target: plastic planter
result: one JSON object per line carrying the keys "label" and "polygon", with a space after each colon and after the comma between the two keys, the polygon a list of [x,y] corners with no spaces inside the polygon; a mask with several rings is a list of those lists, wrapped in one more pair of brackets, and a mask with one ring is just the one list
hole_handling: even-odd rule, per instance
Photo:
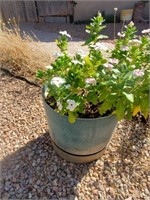
{"label": "plastic planter", "polygon": [[80,163],[89,162],[97,159],[102,156],[112,136],[112,134],[117,124],[117,119],[115,115],[107,116],[108,117],[94,118],[78,118],[75,123],[71,124],[68,120],[68,116],[63,116],[58,113],[51,108],[46,102],[44,99],[44,90],[43,88],[42,93],[43,102],[48,123],[50,135],[52,142],[54,148],[59,155],[65,159],[72,162]]}

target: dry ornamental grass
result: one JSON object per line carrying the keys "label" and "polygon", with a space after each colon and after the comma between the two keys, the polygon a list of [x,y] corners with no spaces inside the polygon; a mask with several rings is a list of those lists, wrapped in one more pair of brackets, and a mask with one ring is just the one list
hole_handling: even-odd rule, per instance
{"label": "dry ornamental grass", "polygon": [[34,76],[35,78],[35,72],[48,64],[49,64],[51,59],[49,54],[46,53],[39,49],[37,43],[39,43],[38,38],[37,40],[36,36],[33,38],[29,35],[24,32],[21,32],[14,18],[13,20],[9,20],[7,24],[6,24],[1,21],[0,23],[1,27],[0,36],[0,65],[4,68],[8,69],[9,70],[16,75],[16,74],[25,77],[29,79],[33,79]]}

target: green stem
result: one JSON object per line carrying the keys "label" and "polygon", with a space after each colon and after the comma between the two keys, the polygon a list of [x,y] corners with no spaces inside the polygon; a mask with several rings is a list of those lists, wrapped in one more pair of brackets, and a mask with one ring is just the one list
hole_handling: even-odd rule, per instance
{"label": "green stem", "polygon": [[115,9],[114,16],[114,41],[116,37],[116,11]]}

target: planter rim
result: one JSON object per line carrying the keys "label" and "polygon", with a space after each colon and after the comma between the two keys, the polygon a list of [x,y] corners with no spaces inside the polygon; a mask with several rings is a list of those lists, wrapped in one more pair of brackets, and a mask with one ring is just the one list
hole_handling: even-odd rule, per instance
{"label": "planter rim", "polygon": [[[76,118],[76,120],[81,121],[85,121],[89,120],[90,121],[103,119],[112,117],[113,116],[117,116],[114,114],[113,114],[106,116],[102,117],[92,118]],[[42,96],[43,100],[49,107],[52,111],[59,115],[68,119],[68,116],[66,115],[62,115],[62,114],[57,112],[53,109],[51,108],[49,104],[45,101],[44,92],[44,85],[41,90],[42,90]]]}

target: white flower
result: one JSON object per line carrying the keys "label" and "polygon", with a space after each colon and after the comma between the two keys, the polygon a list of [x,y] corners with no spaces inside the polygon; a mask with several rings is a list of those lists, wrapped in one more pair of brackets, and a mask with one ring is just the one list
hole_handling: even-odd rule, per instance
{"label": "white flower", "polygon": [[129,41],[130,44],[136,46],[138,46],[142,44],[143,43],[139,40],[137,39],[133,39]]}
{"label": "white flower", "polygon": [[77,107],[77,103],[73,100],[68,99],[67,101],[68,105],[66,108],[71,111],[75,111],[73,110]]}
{"label": "white flower", "polygon": [[71,62],[76,65],[78,64],[82,65],[84,64],[77,60],[72,60]]}
{"label": "white flower", "polygon": [[94,85],[92,86],[96,85],[96,81],[95,78],[87,78],[85,81],[85,83],[89,85]]}
{"label": "white flower", "polygon": [[62,53],[56,53],[52,54],[56,57],[60,57],[65,55]]}
{"label": "white flower", "polygon": [[62,104],[59,102],[57,102],[57,106],[60,111],[62,110]]}
{"label": "white flower", "polygon": [[48,92],[48,87],[46,85],[44,89],[44,94],[45,98],[47,98],[49,93]]}
{"label": "white flower", "polygon": [[49,65],[47,66],[45,66],[45,68],[50,69],[52,70],[53,68],[53,66]]}
{"label": "white flower", "polygon": [[146,29],[141,32],[144,34],[146,34],[150,33],[150,29]]}
{"label": "white flower", "polygon": [[77,50],[77,55],[80,55],[82,59],[83,58],[86,56],[83,50],[79,50],[78,52]]}
{"label": "white flower", "polygon": [[127,46],[122,46],[120,49],[123,51],[128,51],[129,49],[129,47]]}
{"label": "white flower", "polygon": [[125,37],[125,34],[123,33],[118,32],[118,36],[121,37]]}
{"label": "white flower", "polygon": [[68,31],[60,31],[59,33],[62,35],[64,35],[68,37],[69,38],[71,38],[71,35],[66,32]]}
{"label": "white flower", "polygon": [[133,27],[134,26],[134,22],[132,20],[128,25],[129,27]]}
{"label": "white flower", "polygon": [[112,70],[112,69],[114,66],[112,64],[106,63],[105,62],[104,67],[110,69],[108,70]]}
{"label": "white flower", "polygon": [[110,59],[109,58],[109,62],[113,64],[118,64],[119,62],[119,60],[114,58]]}
{"label": "white flower", "polygon": [[60,77],[53,77],[51,81],[51,85],[57,85],[55,86],[60,87],[62,84],[66,82],[65,79],[64,79]]}
{"label": "white flower", "polygon": [[117,11],[118,9],[119,8],[114,8],[114,11]]}
{"label": "white flower", "polygon": [[137,69],[133,71],[133,77],[140,77],[144,75],[144,70]]}
{"label": "white flower", "polygon": [[107,44],[101,43],[96,43],[95,45],[91,45],[91,47],[92,47],[96,50],[102,50],[107,51],[108,49],[106,45]]}

